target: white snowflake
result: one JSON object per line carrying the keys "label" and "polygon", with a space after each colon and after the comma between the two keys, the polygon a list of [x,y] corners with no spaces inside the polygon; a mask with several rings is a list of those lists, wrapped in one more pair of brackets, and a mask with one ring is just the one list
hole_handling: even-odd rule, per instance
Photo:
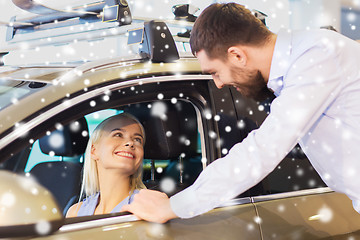
{"label": "white snowflake", "polygon": [[318,211],[316,215],[310,217],[309,220],[318,220],[323,223],[327,223],[331,221],[333,218],[333,213],[332,209],[331,209],[327,206],[322,206]]}
{"label": "white snowflake", "polygon": [[255,216],[254,218],[254,222],[258,224],[261,224],[262,220],[259,216]]}
{"label": "white snowflake", "polygon": [[79,122],[77,121],[76,121],[70,124],[70,130],[73,132],[78,132],[80,130],[80,126],[81,127]]}
{"label": "white snowflake", "polygon": [[357,17],[355,13],[354,12],[350,12],[346,14],[346,17],[347,21],[351,22],[355,22]]}
{"label": "white snowflake", "polygon": [[217,134],[213,131],[209,131],[209,136],[211,139],[215,139],[217,136]]}
{"label": "white snowflake", "polygon": [[74,55],[76,54],[76,50],[71,46],[67,45],[65,46],[63,46],[62,49],[63,54],[68,55]]}
{"label": "white snowflake", "polygon": [[283,2],[279,1],[276,2],[276,7],[280,9],[283,9],[284,7],[284,6]]}
{"label": "white snowflake", "polygon": [[166,193],[170,193],[174,192],[175,188],[176,188],[176,184],[174,180],[170,178],[163,178],[160,182],[160,190]]}
{"label": "white snowflake", "polygon": [[103,98],[104,101],[106,102],[110,100],[110,96],[108,95],[104,95]]}
{"label": "white snowflake", "polygon": [[63,125],[61,123],[57,123],[56,122],[55,127],[57,130],[62,130],[63,129]]}
{"label": "white snowflake", "polygon": [[35,226],[35,229],[37,233],[41,235],[45,235],[49,233],[51,229],[51,225],[48,221],[42,220],[43,221],[39,221]]}
{"label": "white snowflake", "polygon": [[161,93],[160,92],[157,96],[158,99],[161,100],[164,98],[164,95]]}
{"label": "white snowflake", "polygon": [[296,170],[297,177],[298,176],[300,177],[304,175],[304,170],[300,168]]}
{"label": "white snowflake", "polygon": [[164,103],[160,102],[157,102],[153,104],[151,108],[151,115],[157,117],[158,117],[164,120],[167,120],[166,111],[167,113],[167,107]]}
{"label": "white snowflake", "polygon": [[166,228],[164,224],[150,223],[149,227],[146,228],[146,235],[150,237],[150,238],[159,239],[159,238],[162,239],[166,232]]}
{"label": "white snowflake", "polygon": [[94,101],[90,101],[90,105],[91,107],[95,107],[96,106],[96,102],[93,100]]}
{"label": "white snowflake", "polygon": [[49,138],[49,143],[52,148],[57,149],[64,145],[65,142],[63,136],[59,133],[56,132],[52,134]]}
{"label": "white snowflake", "polygon": [[213,117],[212,116],[211,110],[207,109],[204,111],[204,115],[207,120],[209,120]]}
{"label": "white snowflake", "polygon": [[225,155],[228,153],[228,149],[224,148],[222,150],[222,154]]}
{"label": "white snowflake", "polygon": [[9,192],[5,192],[4,195],[3,193],[0,199],[0,206],[9,207],[7,208],[14,206],[16,202],[16,197],[13,193]]}
{"label": "white snowflake", "polygon": [[177,103],[177,99],[176,98],[172,98],[171,101],[171,103],[176,104]]}
{"label": "white snowflake", "polygon": [[226,126],[225,129],[226,132],[231,132],[231,127],[230,126]]}
{"label": "white snowflake", "polygon": [[310,187],[314,187],[316,185],[316,181],[312,179],[311,178],[308,182],[308,184]]}
{"label": "white snowflake", "polygon": [[283,212],[285,211],[285,206],[283,204],[279,204],[281,205],[278,205],[277,210],[282,213]]}
{"label": "white snowflake", "polygon": [[254,224],[250,223],[247,225],[247,230],[249,231],[253,231],[255,228]]}
{"label": "white snowflake", "polygon": [[31,212],[31,208],[25,208],[25,212],[26,214],[30,214]]}
{"label": "white snowflake", "polygon": [[245,122],[243,120],[239,120],[241,121],[238,121],[237,125],[240,129],[244,129],[245,127]]}
{"label": "white snowflake", "polygon": [[37,187],[32,187],[34,188],[30,188],[32,189],[30,190],[33,195],[38,195],[39,193],[39,191]]}

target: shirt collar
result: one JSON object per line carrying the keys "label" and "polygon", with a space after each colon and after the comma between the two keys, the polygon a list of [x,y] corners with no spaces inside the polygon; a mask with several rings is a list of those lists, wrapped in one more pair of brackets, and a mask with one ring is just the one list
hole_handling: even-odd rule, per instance
{"label": "shirt collar", "polygon": [[273,90],[276,96],[278,96],[283,86],[283,77],[288,69],[290,62],[290,58],[292,47],[291,43],[292,37],[290,30],[281,29],[278,34],[276,41],[270,69],[269,80],[267,85],[269,89]]}

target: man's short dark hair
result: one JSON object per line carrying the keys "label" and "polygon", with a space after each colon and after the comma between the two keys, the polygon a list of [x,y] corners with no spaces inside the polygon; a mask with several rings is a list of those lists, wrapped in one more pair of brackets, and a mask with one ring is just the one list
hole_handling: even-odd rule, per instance
{"label": "man's short dark hair", "polygon": [[226,58],[227,54],[226,54],[229,47],[239,45],[260,45],[265,43],[269,39],[272,34],[263,23],[252,14],[250,10],[241,5],[234,3],[221,4],[217,3],[209,6],[202,12],[196,21],[191,32],[190,43],[192,51],[194,55],[201,50],[204,50],[210,58]]}

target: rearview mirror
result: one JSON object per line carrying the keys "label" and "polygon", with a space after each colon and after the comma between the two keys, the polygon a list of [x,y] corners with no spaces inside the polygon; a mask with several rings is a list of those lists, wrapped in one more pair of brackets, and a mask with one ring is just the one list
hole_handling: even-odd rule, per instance
{"label": "rearview mirror", "polygon": [[0,238],[5,237],[17,237],[39,235],[47,235],[59,229],[64,220],[61,211],[51,193],[39,184],[31,177],[24,176],[0,169]]}

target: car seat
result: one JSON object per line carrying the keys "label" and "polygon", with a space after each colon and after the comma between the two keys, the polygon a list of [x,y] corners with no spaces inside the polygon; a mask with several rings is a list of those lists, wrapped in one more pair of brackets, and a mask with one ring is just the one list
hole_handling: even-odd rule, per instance
{"label": "car seat", "polygon": [[79,160],[84,153],[89,139],[88,134],[88,126],[85,118],[81,118],[54,131],[49,135],[42,137],[39,141],[41,151],[45,154],[49,154],[61,157],[62,160],[66,157],[77,157],[77,162],[67,161],[59,161],[43,162],[37,164],[30,170],[30,174],[36,178],[38,182],[48,189],[56,199],[60,208],[66,212],[69,204],[70,205],[69,200],[73,198],[73,203],[80,191],[82,164]]}
{"label": "car seat", "polygon": [[[198,145],[198,134],[195,108],[189,103],[179,101],[175,104],[165,101],[157,101],[152,104],[152,108],[148,108],[148,103],[135,104],[126,107],[124,111],[136,116],[143,125],[146,133],[146,141],[144,151],[144,159],[151,159],[152,163],[151,174],[150,179],[145,173],[143,179],[145,179],[144,184],[151,189],[161,190],[159,187],[159,175],[155,170],[155,162],[159,160],[170,160],[169,164],[164,170],[161,176],[162,180],[167,177],[173,179],[176,183],[177,189],[173,192],[167,194],[173,194],[178,191],[191,184],[202,170],[201,159],[201,154],[197,151]],[[153,107],[160,104],[164,113],[154,112]]]}

